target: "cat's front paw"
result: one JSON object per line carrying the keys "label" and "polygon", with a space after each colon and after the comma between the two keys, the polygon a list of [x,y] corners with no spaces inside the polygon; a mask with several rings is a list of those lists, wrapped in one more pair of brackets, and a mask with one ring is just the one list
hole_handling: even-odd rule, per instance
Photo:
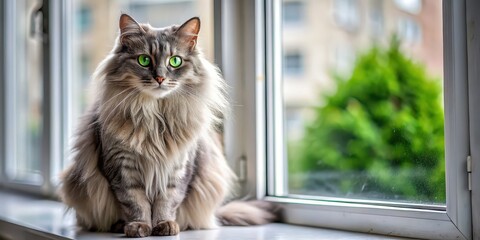
{"label": "cat's front paw", "polygon": [[170,236],[177,235],[180,231],[179,225],[174,221],[159,221],[156,226],[154,226],[152,231],[152,235],[157,236]]}
{"label": "cat's front paw", "polygon": [[151,226],[145,222],[129,222],[131,223],[127,223],[124,228],[124,233],[125,233],[127,237],[146,237],[151,235],[152,231]]}

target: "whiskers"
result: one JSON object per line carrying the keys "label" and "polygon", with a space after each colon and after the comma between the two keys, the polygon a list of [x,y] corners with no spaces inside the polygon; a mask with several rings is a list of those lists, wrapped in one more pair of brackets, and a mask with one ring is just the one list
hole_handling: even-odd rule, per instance
{"label": "whiskers", "polygon": [[204,99],[195,92],[193,87],[186,85],[182,85],[181,87],[177,88],[176,92],[180,95],[185,96],[192,99],[197,102],[205,102],[206,99]]}
{"label": "whiskers", "polygon": [[134,89],[136,87],[129,87],[121,91],[117,94],[116,94],[105,102],[101,103],[104,105],[107,105],[108,104],[113,100],[114,100],[120,95],[126,92],[126,91]]}
{"label": "whiskers", "polygon": [[167,81],[166,80],[166,85],[172,88],[179,86],[179,84],[177,80],[172,79]]}
{"label": "whiskers", "polygon": [[118,107],[125,103],[127,99],[129,99],[135,94],[140,92],[140,90],[136,88],[133,88],[133,91],[132,91],[125,96],[108,114],[104,121],[103,122],[107,124],[108,124],[109,118],[113,116],[116,114],[114,114]]}
{"label": "whiskers", "polygon": [[125,87],[129,88],[134,87],[137,82],[138,82],[139,78],[135,75],[131,73],[123,73],[123,74],[119,76],[117,75],[113,75],[106,78],[105,79],[107,83],[112,84],[115,86],[120,87]]}

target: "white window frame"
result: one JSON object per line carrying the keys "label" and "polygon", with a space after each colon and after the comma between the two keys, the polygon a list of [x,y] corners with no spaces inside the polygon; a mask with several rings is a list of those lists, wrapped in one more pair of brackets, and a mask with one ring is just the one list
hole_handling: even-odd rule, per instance
{"label": "white window frame", "polygon": [[8,188],[45,196],[55,197],[56,183],[53,175],[59,171],[61,160],[64,156],[62,129],[65,116],[61,110],[65,110],[63,99],[67,99],[62,96],[66,81],[62,81],[67,71],[64,63],[68,60],[65,53],[67,49],[62,32],[67,29],[63,14],[68,4],[64,1],[43,0],[43,16],[44,24],[43,45],[43,59],[42,119],[42,141],[41,171],[43,182],[39,183],[32,183],[8,178],[7,161],[16,157],[15,135],[14,129],[15,121],[12,114],[7,114],[15,111],[15,66],[16,62],[15,55],[15,0],[4,0],[2,4],[1,11],[3,32],[11,33],[2,35],[2,63],[3,70],[1,79],[9,79],[10,81],[1,80],[1,101],[0,114],[2,118],[1,127],[2,135],[1,139],[2,146],[0,154],[2,160],[0,169],[1,173],[0,183],[2,187]]}
{"label": "white window frame", "polygon": [[[3,89],[5,89],[5,81],[0,81],[0,141],[0,187],[2,186],[4,181],[5,175],[5,164],[6,160],[4,152],[5,152],[5,122],[4,120],[6,116],[5,107],[5,93]],[[5,79],[6,75],[4,75],[5,71],[5,37],[0,37],[0,77],[3,77]],[[0,23],[6,23],[6,15],[4,10],[5,8],[5,1],[0,1]],[[5,35],[5,24],[0,24],[0,31],[2,34],[2,36]]]}
{"label": "white window frame", "polygon": [[[470,146],[470,137],[473,143],[480,143],[479,133],[469,131],[469,117],[475,119],[475,123],[470,122],[470,128],[480,128],[480,114],[469,112],[468,98],[480,101],[479,93],[480,86],[478,82],[468,85],[467,80],[472,81],[480,76],[478,66],[467,72],[467,66],[479,61],[479,51],[467,55],[466,8],[471,19],[480,20],[473,9],[480,9],[475,0],[443,0],[443,12],[445,75],[444,87],[445,105],[445,140],[447,192],[445,207],[431,205],[409,204],[328,198],[309,199],[278,197],[285,193],[286,174],[284,164],[284,147],[281,127],[270,121],[271,118],[282,119],[281,84],[272,84],[281,74],[281,63],[280,1],[247,0],[239,2],[233,1],[222,1],[222,51],[223,73],[231,87],[231,94],[234,108],[230,119],[225,124],[227,158],[231,160],[246,159],[246,170],[241,163],[237,165],[237,173],[242,173],[241,181],[243,193],[280,204],[284,210],[284,222],[296,224],[333,228],[354,231],[419,238],[436,239],[479,239],[479,188],[474,182],[480,182],[480,167],[475,164],[480,155],[479,144]],[[473,169],[472,178],[474,203],[472,208],[471,194],[468,189],[467,158],[470,154],[472,148]],[[480,48],[477,40],[470,48]],[[468,34],[479,33],[477,23],[475,31]],[[273,114],[265,109],[274,109]]]}
{"label": "white window frame", "polygon": [[[266,109],[274,107],[279,101],[266,101],[274,98],[279,99],[280,95],[268,90],[274,88],[281,89],[279,84],[272,86],[272,80],[281,73],[281,69],[272,66],[281,66],[281,42],[279,1],[246,0],[240,1],[215,0],[215,24],[216,58],[220,61],[225,78],[229,82],[233,111],[225,123],[226,155],[240,177],[241,193],[281,204],[285,211],[283,222],[391,235],[436,239],[480,239],[480,183],[480,157],[480,113],[472,103],[480,102],[480,67],[480,42],[475,38],[480,32],[480,24],[465,24],[480,21],[480,2],[473,0],[444,0],[445,89],[446,129],[447,207],[443,209],[404,208],[396,204],[370,205],[368,201],[342,202],[336,199],[293,199],[271,196],[267,193],[281,194],[285,189],[286,174],[280,164],[271,155],[283,160],[282,141],[276,141],[277,149],[266,144],[277,137],[272,131],[282,132],[281,126],[267,124],[267,120],[273,117],[267,114]],[[68,82],[69,66],[68,57],[71,50],[63,37],[69,34],[65,19],[69,17],[69,1],[44,0],[49,28],[48,40],[45,44],[44,57],[46,65],[44,89],[45,118],[42,164],[45,182],[41,185],[30,185],[11,181],[6,178],[5,167],[6,159],[13,157],[8,115],[11,99],[8,94],[12,89],[6,80],[0,81],[0,186],[52,196],[55,188],[51,176],[57,165],[66,154],[62,138],[66,138],[65,114],[59,114],[68,111],[68,104],[60,99],[68,99]],[[5,34],[0,40],[0,73],[4,79],[13,79],[11,54],[14,39]],[[13,12],[11,6],[14,0],[8,0],[0,2],[0,32],[8,32],[12,25],[7,24]],[[472,194],[467,190],[466,157],[470,154],[472,161]],[[277,106],[276,117],[283,116],[282,109]],[[274,179],[281,184],[272,184]]]}

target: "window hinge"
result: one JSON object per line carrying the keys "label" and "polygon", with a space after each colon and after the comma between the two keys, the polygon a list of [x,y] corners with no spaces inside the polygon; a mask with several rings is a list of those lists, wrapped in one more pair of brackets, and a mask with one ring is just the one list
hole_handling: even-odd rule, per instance
{"label": "window hinge", "polygon": [[247,163],[246,158],[245,156],[241,156],[238,163],[239,164],[238,169],[239,169],[238,174],[238,179],[240,182],[244,182],[246,180],[247,176]]}
{"label": "window hinge", "polygon": [[472,161],[471,156],[467,156],[467,167],[468,183],[468,190],[472,191],[472,175],[471,177],[472,171]]}

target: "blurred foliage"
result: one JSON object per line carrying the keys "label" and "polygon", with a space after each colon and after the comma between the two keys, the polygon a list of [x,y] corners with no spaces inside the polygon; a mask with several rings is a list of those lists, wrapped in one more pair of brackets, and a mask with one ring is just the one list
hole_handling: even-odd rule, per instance
{"label": "blurred foliage", "polygon": [[[423,66],[412,61],[401,52],[399,41],[394,37],[388,48],[383,49],[376,47],[358,57],[351,76],[347,78],[336,76],[337,88],[335,94],[325,97],[325,105],[314,110],[316,118],[306,127],[304,137],[300,142],[289,142],[289,171],[291,175],[317,175],[337,173],[337,177],[330,183],[339,195],[381,196],[386,200],[399,200],[419,202],[445,202],[444,126],[441,81],[428,76]],[[312,177],[307,177],[298,182],[293,177],[290,182],[290,188],[319,193],[326,189],[314,189],[318,185]]]}

